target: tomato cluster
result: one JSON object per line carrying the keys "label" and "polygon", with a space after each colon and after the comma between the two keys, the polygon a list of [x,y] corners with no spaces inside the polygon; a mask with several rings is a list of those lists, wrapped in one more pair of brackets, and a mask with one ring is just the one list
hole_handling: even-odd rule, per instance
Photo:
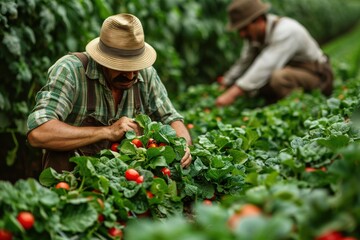
{"label": "tomato cluster", "polygon": [[138,183],[139,184],[143,182],[144,181],[144,177],[140,175],[138,171],[134,169],[130,168],[129,169],[125,171],[125,178],[129,181],[134,181]]}

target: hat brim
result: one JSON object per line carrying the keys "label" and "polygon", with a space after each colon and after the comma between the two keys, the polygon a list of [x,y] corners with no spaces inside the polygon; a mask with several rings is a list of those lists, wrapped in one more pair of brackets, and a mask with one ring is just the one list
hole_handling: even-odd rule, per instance
{"label": "hat brim", "polygon": [[257,11],[255,12],[249,17],[247,19],[236,24],[227,23],[226,29],[229,31],[233,31],[238,30],[244,27],[250,23],[255,19],[261,15],[268,11],[271,5],[267,3],[265,3],[263,7]]}
{"label": "hat brim", "polygon": [[103,52],[101,50],[99,47],[99,42],[100,38],[98,37],[90,41],[86,46],[86,52],[99,64],[108,68],[120,71],[136,71],[152,66],[156,60],[157,55],[155,50],[152,46],[145,42],[145,46],[144,51],[142,54],[135,56],[128,56],[124,57],[118,56],[113,56]]}

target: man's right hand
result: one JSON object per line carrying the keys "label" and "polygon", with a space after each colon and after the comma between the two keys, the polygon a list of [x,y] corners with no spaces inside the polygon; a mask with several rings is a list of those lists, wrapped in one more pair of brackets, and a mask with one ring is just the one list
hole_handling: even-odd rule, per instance
{"label": "man's right hand", "polygon": [[141,133],[141,129],[139,125],[133,119],[126,117],[121,117],[120,119],[110,126],[109,125],[110,131],[110,135],[109,140],[113,142],[120,140],[128,131],[135,131],[136,135],[140,135]]}

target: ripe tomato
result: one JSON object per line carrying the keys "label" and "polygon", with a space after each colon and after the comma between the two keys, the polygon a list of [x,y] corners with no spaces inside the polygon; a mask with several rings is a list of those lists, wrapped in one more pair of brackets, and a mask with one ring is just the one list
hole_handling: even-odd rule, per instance
{"label": "ripe tomato", "polygon": [[12,233],[4,229],[0,229],[0,240],[10,240],[14,239],[12,237]]}
{"label": "ripe tomato", "polygon": [[161,169],[161,172],[164,174],[162,175],[167,175],[169,178],[171,176],[171,172],[169,168],[164,167],[164,168]]}
{"label": "ripe tomato", "polygon": [[163,146],[167,146],[167,144],[162,142],[158,144],[159,147]]}
{"label": "ripe tomato", "polygon": [[232,229],[234,229],[239,223],[242,218],[250,216],[256,216],[261,214],[262,212],[262,210],[258,207],[256,205],[250,204],[245,204],[241,209],[240,211],[233,214],[228,220],[228,226]]}
{"label": "ripe tomato", "polygon": [[312,172],[320,170],[320,171],[324,171],[325,173],[326,169],[325,167],[322,167],[318,169],[311,167],[306,167],[305,170],[307,172]]}
{"label": "ripe tomato", "polygon": [[140,139],[135,138],[135,140],[134,138],[131,142],[138,148],[143,147],[143,145]]}
{"label": "ripe tomato", "polygon": [[121,238],[123,234],[122,230],[115,227],[111,227],[113,228],[108,229],[108,234],[113,237],[119,237]]}
{"label": "ripe tomato", "polygon": [[204,205],[210,205],[208,206],[212,205],[212,201],[208,199],[204,199],[203,202]]}
{"label": "ripe tomato", "polygon": [[150,199],[154,197],[152,196],[154,196],[152,192],[148,190],[146,193],[148,198]]}
{"label": "ripe tomato", "polygon": [[129,168],[131,169],[126,170],[125,175],[126,179],[130,181],[136,181],[136,180],[139,176],[138,170],[137,172],[135,169]]}
{"label": "ripe tomato", "polygon": [[155,143],[150,143],[152,144],[148,144],[147,148],[155,148],[159,146]]}
{"label": "ripe tomato", "polygon": [[158,147],[156,140],[152,138],[149,138],[148,142],[147,143],[147,148],[156,147]]}
{"label": "ripe tomato", "polygon": [[98,217],[98,222],[100,223],[104,222],[105,218],[103,214],[99,214]]}
{"label": "ripe tomato", "polygon": [[61,188],[66,190],[70,190],[70,187],[68,183],[66,182],[60,182],[56,184],[55,188],[60,189]]}
{"label": "ripe tomato", "polygon": [[188,124],[187,125],[188,130],[189,129],[193,129],[194,127],[194,125],[190,123]]}
{"label": "ripe tomato", "polygon": [[328,232],[327,232],[317,237],[316,240],[342,240],[343,238],[342,234],[340,232],[334,231],[330,231]]}
{"label": "ripe tomato", "polygon": [[112,144],[110,149],[115,152],[119,152],[118,147],[120,144],[121,143],[114,143]]}
{"label": "ripe tomato", "polygon": [[23,211],[21,213],[20,211],[17,217],[18,222],[23,226],[23,228],[27,230],[32,228],[35,222],[35,219],[32,213],[31,212]]}
{"label": "ripe tomato", "polygon": [[136,181],[138,184],[143,183],[144,179],[144,177],[143,176],[139,176],[136,180]]}

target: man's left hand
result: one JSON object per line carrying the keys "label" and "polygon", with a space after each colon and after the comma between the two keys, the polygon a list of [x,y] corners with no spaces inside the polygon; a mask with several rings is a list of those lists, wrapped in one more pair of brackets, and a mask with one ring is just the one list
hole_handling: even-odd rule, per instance
{"label": "man's left hand", "polygon": [[187,146],[185,150],[185,153],[183,157],[180,162],[181,166],[184,168],[185,168],[189,167],[192,161],[192,158],[189,147]]}

